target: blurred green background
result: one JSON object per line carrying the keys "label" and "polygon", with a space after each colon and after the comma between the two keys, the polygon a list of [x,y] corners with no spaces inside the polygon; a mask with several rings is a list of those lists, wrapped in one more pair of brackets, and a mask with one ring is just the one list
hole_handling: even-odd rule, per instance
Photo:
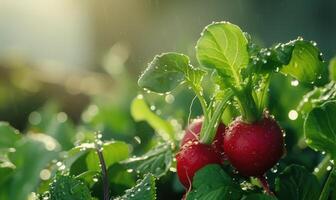
{"label": "blurred green background", "polygon": [[[301,36],[308,40],[315,40],[323,53],[324,60],[328,60],[336,54],[336,1],[330,0],[320,1],[312,0],[284,1],[252,0],[247,1],[209,0],[99,0],[94,1],[82,0],[0,0],[0,121],[7,121],[14,127],[24,132],[43,132],[56,138],[64,150],[71,148],[73,144],[85,141],[89,136],[84,132],[98,130],[104,132],[104,139],[115,139],[122,140],[132,145],[134,155],[142,155],[151,145],[152,129],[145,123],[134,122],[129,112],[132,99],[141,92],[137,85],[137,78],[146,65],[156,54],[172,51],[186,53],[196,65],[194,47],[202,29],[213,21],[229,21],[238,25],[252,36],[255,41],[264,46],[269,46],[277,42],[286,42]],[[291,152],[283,164],[295,162],[313,170],[321,158],[314,151],[307,149],[300,139],[302,134],[302,119],[295,109],[303,94],[310,90],[309,86],[297,84],[287,77],[275,76],[271,84],[269,108],[287,131],[287,151]],[[184,127],[190,113],[193,118],[201,113],[197,103],[189,114],[190,103],[194,96],[191,92],[178,89],[170,97],[147,94],[146,98],[154,111],[165,119],[175,119]],[[171,174],[159,181],[159,199],[172,199],[180,197],[183,191],[172,172]],[[114,193],[119,194],[128,187],[125,186]]]}
{"label": "blurred green background", "polygon": [[336,2],[331,0],[321,1],[307,0],[289,1],[291,0],[279,1],[255,0],[243,1],[211,0],[207,1],[195,0],[172,0],[168,1],[158,0],[100,0],[96,1],[62,0],[28,0],[22,1],[0,0],[0,74],[1,78],[0,115],[0,120],[8,120],[15,126],[22,129],[29,113],[51,98],[61,102],[65,110],[75,119],[79,118],[78,114],[88,103],[88,97],[100,95],[108,95],[112,100],[127,96],[134,96],[137,92],[136,81],[139,74],[154,55],[163,52],[172,51],[183,52],[194,58],[194,46],[203,27],[213,21],[220,21],[225,20],[237,24],[245,31],[251,34],[254,39],[267,46],[271,45],[277,42],[285,42],[300,36],[317,42],[327,61],[336,51]]}

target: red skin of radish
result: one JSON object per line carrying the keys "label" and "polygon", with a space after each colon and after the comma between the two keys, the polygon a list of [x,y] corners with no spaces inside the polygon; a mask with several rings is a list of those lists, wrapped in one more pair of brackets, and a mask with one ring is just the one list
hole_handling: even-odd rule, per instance
{"label": "red skin of radish", "polygon": [[[202,118],[194,120],[187,128],[186,128],[184,137],[183,138],[180,145],[181,147],[190,141],[199,141],[200,134],[202,126],[203,120]],[[227,159],[223,149],[223,140],[224,134],[226,130],[226,126],[222,123],[221,122],[218,126],[215,137],[212,143],[213,144],[211,144],[215,151],[221,158],[222,162],[223,162]]]}
{"label": "red skin of radish", "polygon": [[177,167],[177,174],[181,183],[186,187],[184,188],[190,188],[193,177],[198,170],[205,166],[209,164],[221,164],[221,159],[211,146],[206,144],[203,144],[197,141],[193,141],[195,142],[186,143],[180,150],[176,155]]}
{"label": "red skin of radish", "polygon": [[284,141],[283,132],[279,125],[272,117],[265,115],[260,121],[250,124],[244,122],[239,118],[232,122],[224,136],[223,148],[230,162],[241,175],[259,177],[264,175],[266,171],[273,167],[277,163],[284,153]]}

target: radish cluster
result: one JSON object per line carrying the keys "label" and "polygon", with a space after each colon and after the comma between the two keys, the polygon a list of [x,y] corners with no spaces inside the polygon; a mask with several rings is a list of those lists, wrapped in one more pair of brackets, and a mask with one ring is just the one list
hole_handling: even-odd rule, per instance
{"label": "radish cluster", "polygon": [[217,129],[215,138],[210,145],[201,143],[199,138],[202,125],[202,120],[196,120],[186,129],[185,134],[181,142],[180,151],[176,154],[177,166],[177,172],[180,182],[188,189],[191,185],[193,176],[201,168],[209,164],[223,164],[223,161],[227,159],[234,168],[242,175],[246,176],[261,177],[279,161],[284,152],[284,144],[283,131],[275,120],[270,116],[265,114],[260,120],[252,123],[248,123],[239,118],[235,120],[227,127],[221,123]]}

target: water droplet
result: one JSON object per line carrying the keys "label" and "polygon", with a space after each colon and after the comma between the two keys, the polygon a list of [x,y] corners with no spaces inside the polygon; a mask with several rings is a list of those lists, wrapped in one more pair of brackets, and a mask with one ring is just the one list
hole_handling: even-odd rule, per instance
{"label": "water droplet", "polygon": [[141,144],[141,138],[137,136],[135,136],[134,139],[138,144]]}
{"label": "water droplet", "polygon": [[299,81],[297,80],[292,80],[291,83],[291,85],[295,87],[299,85]]}
{"label": "water droplet", "polygon": [[57,121],[60,123],[64,123],[68,118],[67,114],[63,112],[59,112],[56,117]]}
{"label": "water droplet", "polygon": [[153,112],[156,108],[154,105],[151,105],[150,108]]}
{"label": "water droplet", "polygon": [[175,100],[175,97],[171,94],[169,94],[165,96],[165,100],[168,104],[172,104]]}
{"label": "water droplet", "polygon": [[39,176],[40,174],[40,178],[43,180],[47,180],[50,179],[51,175],[51,174],[50,170],[46,169],[42,169],[44,170],[41,170]]}
{"label": "water droplet", "polygon": [[292,120],[296,120],[298,117],[298,112],[295,110],[290,110],[288,114],[289,119]]}
{"label": "water droplet", "polygon": [[29,120],[29,124],[30,123],[33,125],[38,125],[42,120],[41,114],[38,112],[35,111],[33,112],[29,115],[28,122]]}
{"label": "water droplet", "polygon": [[272,174],[273,173],[277,173],[278,169],[277,170],[277,165],[276,165],[272,168],[271,169]]}

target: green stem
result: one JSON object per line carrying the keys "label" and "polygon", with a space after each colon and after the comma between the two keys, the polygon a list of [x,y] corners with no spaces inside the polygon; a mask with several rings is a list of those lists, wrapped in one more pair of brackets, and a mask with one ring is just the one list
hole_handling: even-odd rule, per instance
{"label": "green stem", "polygon": [[228,105],[227,102],[232,98],[233,94],[232,90],[227,90],[226,95],[220,103],[218,104],[217,105],[213,114],[211,118],[208,123],[207,122],[205,126],[202,126],[200,142],[203,143],[207,144],[211,144],[215,136],[216,131],[216,127],[214,126],[218,126],[218,123],[222,114]]}
{"label": "green stem", "polygon": [[315,172],[314,170],[314,174],[320,182],[322,181],[328,171],[327,172],[327,168],[330,164],[331,155],[330,157],[330,155],[326,155],[322,161],[321,161],[317,167],[319,170]]}
{"label": "green stem", "polygon": [[107,170],[105,162],[102,151],[101,152],[100,148],[97,148],[96,151],[98,155],[99,160],[102,172],[103,186],[103,198],[104,200],[108,200],[110,199],[109,188],[109,182]]}
{"label": "green stem", "polygon": [[253,98],[252,94],[252,90],[251,90],[248,85],[247,87],[244,87],[238,90],[236,90],[238,101],[243,119],[245,121],[249,123],[252,123],[256,121],[260,118],[260,114],[258,111],[257,106]]}
{"label": "green stem", "polygon": [[329,196],[331,190],[333,189],[335,189],[330,187],[333,186],[333,188],[336,181],[336,169],[334,166],[333,169],[330,173],[328,178],[325,184],[324,185],[323,189],[320,196],[319,200],[327,200]]}

